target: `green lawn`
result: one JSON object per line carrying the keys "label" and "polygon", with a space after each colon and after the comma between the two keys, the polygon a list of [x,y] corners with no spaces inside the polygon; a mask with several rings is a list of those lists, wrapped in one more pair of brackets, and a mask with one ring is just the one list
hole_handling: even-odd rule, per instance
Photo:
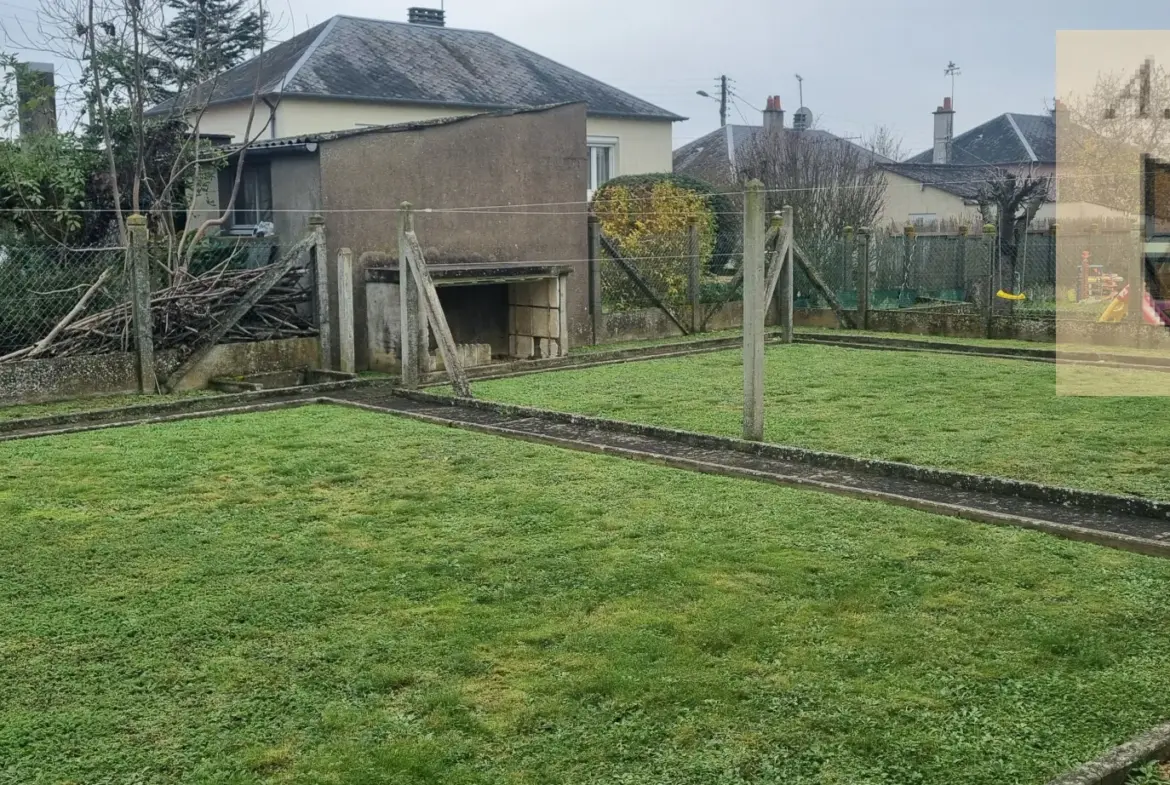
{"label": "green lawn", "polygon": [[343,409],[312,408],[0,444],[0,781],[24,783],[784,783],[788,784],[1039,783],[1169,717],[1170,563],[1013,529],[992,528],[879,504],[581,454]]}
{"label": "green lawn", "polygon": [[214,390],[192,390],[173,394],[159,395],[116,395],[83,397],[65,401],[39,404],[0,405],[0,421],[64,414],[70,414],[154,403],[168,402],[196,396],[202,396],[220,394]]}
{"label": "green lawn", "polygon": [[[1117,398],[1057,397],[1054,365],[927,353],[889,352],[804,345],[768,347],[766,354],[766,438],[773,442],[851,454],[1117,492],[1170,499],[1170,423],[1164,398]],[[742,353],[731,351],[525,376],[473,384],[474,393],[489,399],[738,437],[742,431]],[[1170,374],[1139,371],[1165,391]]]}

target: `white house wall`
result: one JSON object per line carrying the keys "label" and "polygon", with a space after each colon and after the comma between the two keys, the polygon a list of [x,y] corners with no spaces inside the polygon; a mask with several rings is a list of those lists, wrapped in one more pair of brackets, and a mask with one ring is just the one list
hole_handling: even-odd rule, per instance
{"label": "white house wall", "polygon": [[[284,99],[277,106],[274,132],[277,138],[349,129],[372,125],[387,125],[474,114],[475,110],[442,106],[394,105],[359,102],[300,99]],[[635,174],[672,171],[672,123],[668,121],[622,119],[588,117],[587,122],[587,136],[618,139],[617,174]],[[200,128],[206,133],[230,134],[237,143],[242,140],[247,126],[248,108],[246,104],[211,107],[205,111]],[[251,136],[255,137],[264,121],[263,104],[259,104]]]}

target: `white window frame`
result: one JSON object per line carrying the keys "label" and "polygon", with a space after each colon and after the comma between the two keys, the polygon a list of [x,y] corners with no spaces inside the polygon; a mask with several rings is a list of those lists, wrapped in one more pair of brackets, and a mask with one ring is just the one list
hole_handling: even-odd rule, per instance
{"label": "white window frame", "polygon": [[[596,188],[606,180],[616,177],[620,171],[618,155],[619,147],[619,137],[599,136],[587,136],[588,160],[588,180],[587,199],[592,200]],[[597,168],[598,160],[593,151],[597,148],[607,148],[609,152],[609,175],[599,182]]]}

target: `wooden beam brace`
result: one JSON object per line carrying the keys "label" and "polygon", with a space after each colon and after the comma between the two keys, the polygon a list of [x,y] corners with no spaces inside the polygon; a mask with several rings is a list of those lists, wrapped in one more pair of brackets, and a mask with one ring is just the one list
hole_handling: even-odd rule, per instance
{"label": "wooden beam brace", "polygon": [[857,326],[852,318],[845,312],[836,296],[819,275],[811,266],[800,246],[793,242],[792,246],[793,256],[796,262],[806,274],[812,284],[821,293],[835,313],[839,324],[843,327],[857,330]]}
{"label": "wooden beam brace", "polygon": [[600,233],[600,242],[602,248],[636,285],[640,292],[654,303],[656,307],[665,313],[668,317],[680,330],[685,336],[691,332],[678,317],[673,313],[669,307],[651,288],[634,266],[624,259],[610,240],[604,233]]}
{"label": "wooden beam brace", "polygon": [[437,345],[447,373],[456,395],[462,398],[472,398],[470,385],[458,355],[456,346],[432,279],[427,268],[424,252],[414,231],[408,229],[404,234],[406,241],[406,259],[415,282],[428,320],[436,338]]}

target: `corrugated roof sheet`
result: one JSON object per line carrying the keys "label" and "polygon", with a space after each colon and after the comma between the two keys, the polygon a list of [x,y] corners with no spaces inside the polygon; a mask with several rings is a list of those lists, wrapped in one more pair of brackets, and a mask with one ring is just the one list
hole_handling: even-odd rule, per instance
{"label": "corrugated roof sheet", "polygon": [[[257,84],[262,95],[360,100],[408,104],[425,104],[491,109],[526,107],[585,101],[592,115],[679,120],[684,118],[487,32],[341,16],[337,16],[222,74],[178,100],[190,106],[250,99]],[[170,101],[151,110],[154,114],[174,110]]]}

